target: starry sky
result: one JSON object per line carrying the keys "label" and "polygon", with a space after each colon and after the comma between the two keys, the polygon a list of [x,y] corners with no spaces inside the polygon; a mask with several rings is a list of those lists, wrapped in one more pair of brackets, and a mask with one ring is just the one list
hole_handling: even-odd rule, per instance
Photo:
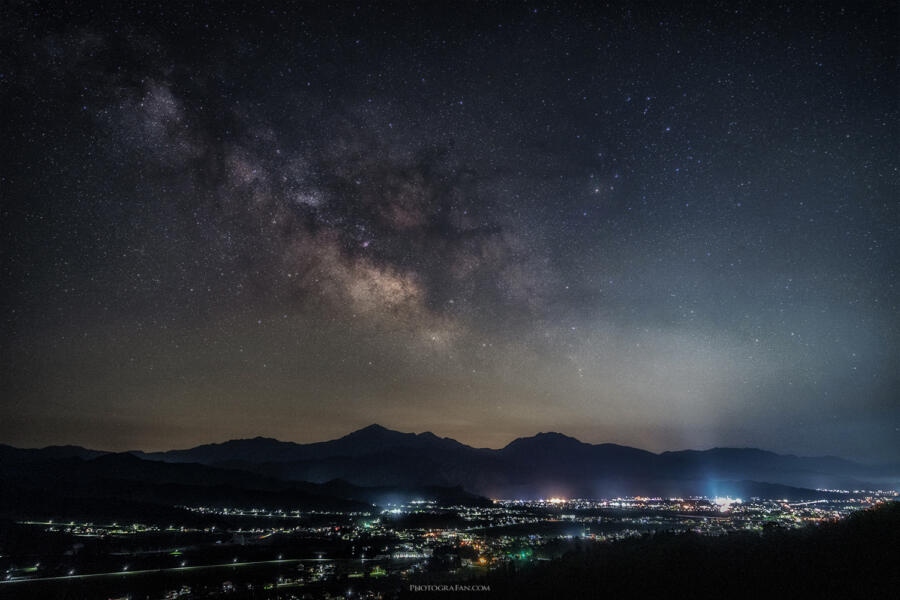
{"label": "starry sky", "polygon": [[881,461],[900,455],[900,204],[897,5],[893,3],[688,3],[690,7],[537,3],[301,4],[76,3],[5,3],[0,24],[2,339],[0,442],[29,446],[70,443],[111,450],[172,448],[258,435],[303,442],[333,438],[374,422],[402,431],[431,431],[475,446],[499,447],[519,436],[554,429],[590,442],[614,442],[655,450],[738,446]]}

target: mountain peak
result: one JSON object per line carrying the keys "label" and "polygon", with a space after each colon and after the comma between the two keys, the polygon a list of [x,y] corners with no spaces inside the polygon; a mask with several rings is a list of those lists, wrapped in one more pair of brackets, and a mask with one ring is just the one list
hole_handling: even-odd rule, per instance
{"label": "mountain peak", "polygon": [[508,444],[504,450],[508,449],[544,447],[565,447],[584,446],[585,444],[573,437],[556,432],[541,432],[533,436],[517,438]]}
{"label": "mountain peak", "polygon": [[558,432],[549,432],[540,432],[530,438],[519,438],[527,441],[528,439],[545,443],[571,443],[584,444],[581,441],[573,437]]}
{"label": "mountain peak", "polygon": [[360,436],[364,435],[367,436],[400,433],[393,430],[391,430],[376,423],[370,425],[352,432],[346,436]]}
{"label": "mountain peak", "polygon": [[360,430],[361,431],[367,431],[365,430],[374,431],[390,431],[389,429],[379,424],[375,423],[372,424]]}
{"label": "mountain peak", "polygon": [[329,442],[322,442],[325,444],[340,443],[340,442],[356,444],[360,443],[381,445],[386,444],[392,444],[413,439],[417,436],[412,433],[405,433],[387,428],[377,424],[373,424],[354,431],[336,440]]}
{"label": "mountain peak", "polygon": [[554,432],[540,432],[533,437],[541,439],[545,439],[550,440],[550,439],[559,440],[569,440],[580,441],[575,438],[558,432]]}

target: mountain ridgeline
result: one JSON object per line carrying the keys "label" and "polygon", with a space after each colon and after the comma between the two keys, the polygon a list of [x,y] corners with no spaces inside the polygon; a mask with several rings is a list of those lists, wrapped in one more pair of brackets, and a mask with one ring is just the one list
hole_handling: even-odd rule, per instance
{"label": "mountain ridgeline", "polygon": [[491,501],[465,491],[460,487],[423,486],[419,487],[379,486],[363,487],[339,480],[320,483],[289,481],[247,471],[186,462],[174,463],[142,459],[130,453],[107,453],[87,451],[81,448],[21,449],[0,445],[0,519],[99,520],[126,520],[163,525],[174,523],[201,525],[212,525],[218,518],[191,513],[185,507],[232,508],[257,508],[265,510],[284,510],[369,511],[374,505],[382,506],[419,500],[431,500],[444,505],[488,505]]}
{"label": "mountain ridgeline", "polygon": [[868,466],[833,457],[809,458],[782,455],[755,449],[716,448],[710,450],[655,453],[613,444],[588,444],[558,433],[545,433],[515,440],[502,449],[475,448],[429,433],[403,433],[373,425],[331,441],[300,445],[267,438],[242,439],[159,453],[110,453],[73,446],[21,449],[0,445],[0,517],[42,516],[69,519],[78,516],[157,516],[160,521],[188,522],[191,517],[179,506],[250,507],[291,510],[302,509],[367,510],[370,506],[430,499],[443,505],[489,503],[488,498],[606,497],[625,496],[720,496],[780,498],[806,500],[842,496],[822,490],[897,489],[899,466]]}
{"label": "mountain ridgeline", "polygon": [[811,458],[777,454],[757,449],[727,448],[656,453],[614,444],[589,444],[558,433],[543,433],[515,440],[502,449],[475,448],[429,433],[404,433],[373,425],[334,440],[301,445],[267,438],[242,439],[159,453],[132,453],[144,459],[174,463],[187,462],[250,472],[279,480],[324,483],[337,479],[359,486],[461,486],[468,491],[494,498],[587,497],[593,498],[623,495],[728,495],[735,496],[806,497],[814,489],[894,489],[900,481],[900,465],[869,466],[834,457]]}

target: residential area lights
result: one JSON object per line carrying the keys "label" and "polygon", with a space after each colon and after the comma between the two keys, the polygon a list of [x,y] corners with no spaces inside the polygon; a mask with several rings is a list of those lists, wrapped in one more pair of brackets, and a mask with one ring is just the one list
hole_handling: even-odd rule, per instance
{"label": "residential area lights", "polygon": [[[372,581],[382,578],[412,579],[421,574],[443,572],[474,577],[507,564],[520,564],[557,558],[576,542],[606,543],[663,532],[719,536],[733,532],[760,533],[770,527],[795,528],[841,519],[856,511],[896,499],[896,494],[865,493],[840,499],[793,502],[781,499],[717,497],[620,497],[604,499],[584,499],[555,496],[542,499],[494,500],[491,504],[470,506],[421,501],[395,504],[366,511],[280,511],[234,507],[182,507],[195,515],[226,517],[215,527],[176,525],[165,527],[143,524],[25,521],[18,524],[46,533],[112,544],[118,556],[127,555],[129,561],[112,570],[107,562],[90,563],[87,553],[72,552],[61,561],[44,557],[21,567],[9,562],[2,564],[6,571],[0,585],[30,581],[185,571],[209,578],[220,569],[227,574],[274,568],[269,585],[300,587],[338,582],[344,578]],[[234,589],[235,575],[225,575],[215,584],[218,591]],[[184,586],[173,591],[172,598],[183,598],[183,588],[202,594],[200,588]],[[158,546],[159,538],[172,542],[172,547]],[[240,555],[229,553],[229,549],[240,550]]]}

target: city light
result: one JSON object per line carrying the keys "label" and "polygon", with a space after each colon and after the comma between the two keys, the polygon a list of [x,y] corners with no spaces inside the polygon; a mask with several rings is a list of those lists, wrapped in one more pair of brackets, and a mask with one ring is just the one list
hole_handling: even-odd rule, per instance
{"label": "city light", "polygon": [[719,497],[714,498],[714,503],[719,506],[720,511],[725,512],[731,509],[732,505],[737,504],[741,504],[742,502],[741,498]]}
{"label": "city light", "polygon": [[[70,525],[35,521],[28,525],[46,531],[101,538],[116,535],[123,545],[131,543],[136,550],[146,547],[142,536],[155,536],[164,531],[206,539],[212,549],[221,544],[240,544],[244,554],[227,559],[204,558],[197,545],[184,545],[179,539],[173,547],[160,549],[159,557],[178,557],[175,565],[164,566],[155,555],[134,553],[135,562],[124,564],[118,574],[174,571],[220,567],[250,571],[261,566],[285,563],[285,554],[265,550],[271,540],[318,540],[335,546],[343,556],[330,559],[324,551],[309,551],[297,561],[297,572],[276,574],[262,589],[334,581],[343,576],[353,579],[392,577],[406,580],[423,571],[464,573],[469,567],[482,570],[553,559],[576,541],[603,544],[665,532],[720,536],[736,532],[761,534],[772,525],[788,529],[840,519],[860,510],[897,498],[896,492],[867,491],[856,497],[791,502],[727,496],[705,497],[620,497],[596,500],[572,498],[497,500],[485,505],[442,505],[436,502],[396,504],[390,510],[427,519],[453,514],[454,520],[422,526],[378,518],[382,511],[295,511],[297,522],[271,523],[268,511],[240,508],[182,507],[199,515],[241,515],[243,521],[229,529],[193,528],[181,524],[166,528],[138,523],[117,526],[74,522]],[[48,576],[41,576],[42,562],[36,561],[26,568],[6,570],[5,580],[39,580]],[[166,598],[180,598],[200,591],[187,585],[172,591]],[[78,576],[104,576],[104,572],[78,567]],[[233,582],[218,580],[215,590],[233,590]],[[76,577],[76,568],[67,564],[63,573]]]}

